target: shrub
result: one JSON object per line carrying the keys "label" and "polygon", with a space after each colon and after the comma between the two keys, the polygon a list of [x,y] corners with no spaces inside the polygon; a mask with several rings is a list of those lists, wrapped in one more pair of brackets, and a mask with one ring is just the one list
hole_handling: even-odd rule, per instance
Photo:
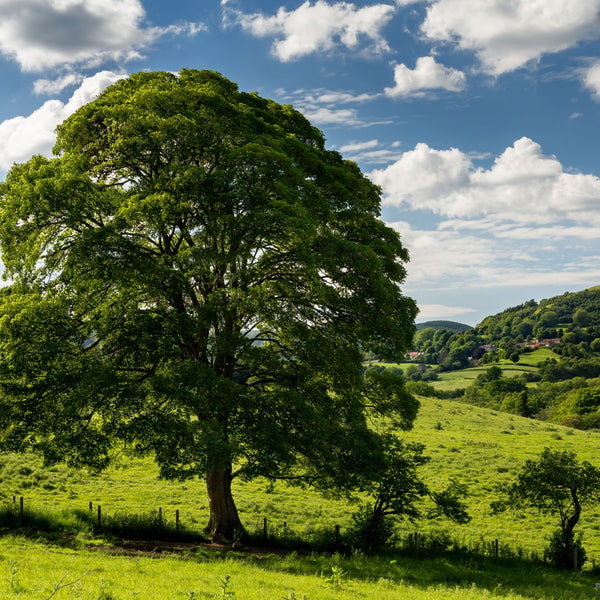
{"label": "shrub", "polygon": [[393,534],[394,529],[392,520],[386,516],[375,514],[372,504],[366,503],[361,505],[357,511],[352,517],[353,524],[350,534],[350,542],[353,548],[361,550],[368,553],[372,553],[382,549],[386,546]]}
{"label": "shrub", "polygon": [[[555,530],[550,540],[548,545],[544,551],[544,559],[556,567],[569,569],[573,569],[573,561],[570,553],[564,541],[560,530]],[[582,544],[580,535],[574,539],[574,545],[577,550],[577,570],[581,569],[587,558],[586,552]]]}

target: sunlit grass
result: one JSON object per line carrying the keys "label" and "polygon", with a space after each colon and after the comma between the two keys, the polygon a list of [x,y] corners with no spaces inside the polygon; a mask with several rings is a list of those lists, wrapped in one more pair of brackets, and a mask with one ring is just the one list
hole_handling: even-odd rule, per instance
{"label": "sunlit grass", "polygon": [[163,600],[213,598],[227,598],[231,600],[277,600],[281,599],[340,600],[363,598],[422,600],[481,600],[499,596],[507,599],[574,600],[592,598],[594,593],[594,578],[590,575],[559,572],[526,562],[483,559],[468,556],[453,560],[437,560],[387,556],[383,557],[298,555],[294,554],[283,557],[268,554],[250,555],[217,553],[204,550],[178,555],[114,555],[100,551],[76,551],[43,545],[20,538],[6,537],[0,540],[0,597],[7,600],[27,598],[45,600],[61,585],[67,586],[56,592],[55,598],[76,598],[80,600]]}
{"label": "sunlit grass", "polygon": [[[425,480],[435,489],[443,487],[453,477],[469,485],[468,505],[473,521],[462,527],[440,520],[399,524],[398,541],[418,530],[424,538],[446,532],[448,539],[467,549],[467,554],[451,554],[444,558],[412,558],[408,555],[369,557],[358,555],[348,558],[293,555],[288,559],[262,552],[261,557],[223,556],[202,551],[159,559],[141,555],[120,557],[82,550],[83,545],[95,543],[89,530],[78,536],[71,548],[58,548],[8,536],[0,539],[0,598],[29,598],[46,600],[61,577],[75,583],[54,596],[99,600],[220,598],[222,581],[229,575],[229,598],[307,598],[311,600],[333,598],[482,599],[497,595],[507,598],[573,599],[594,597],[593,576],[558,573],[524,561],[534,555],[540,557],[556,522],[535,512],[522,519],[491,515],[490,502],[497,497],[497,485],[512,478],[526,459],[535,457],[546,446],[574,451],[581,458],[597,464],[600,435],[597,431],[579,431],[451,401],[422,398],[420,413],[413,431],[400,435],[424,443],[431,462],[424,467]],[[61,466],[46,469],[30,457],[7,455],[0,457],[0,477],[3,500],[16,511],[21,494],[26,508],[45,509],[50,516],[66,510],[66,528],[72,521],[69,510],[88,511],[92,501],[92,521],[99,503],[106,518],[116,512],[151,515],[161,508],[161,517],[172,524],[178,509],[181,523],[200,532],[209,517],[203,481],[173,482],[157,480],[157,470],[150,459],[132,461],[96,477]],[[319,530],[332,531],[336,523],[346,530],[356,507],[344,500],[325,499],[314,491],[277,484],[271,487],[261,480],[249,483],[236,482],[234,492],[243,521],[250,531],[260,531],[267,516],[269,535],[282,535],[284,531],[302,536]],[[590,561],[587,568],[600,563],[600,510],[584,506],[580,529]],[[493,561],[489,545],[498,538],[502,556],[522,557]],[[342,569],[338,584],[326,581],[333,576],[332,566]]]}
{"label": "sunlit grass", "polygon": [[[535,457],[546,446],[574,451],[580,457],[598,465],[600,434],[595,431],[581,431],[446,400],[421,398],[421,409],[413,431],[399,435],[424,443],[431,460],[424,468],[425,480],[435,489],[444,487],[452,477],[467,484],[469,492],[467,500],[473,521],[464,526],[455,526],[441,519],[414,524],[401,522],[399,535],[403,537],[416,530],[425,533],[439,529],[468,544],[489,545],[493,539],[516,552],[542,554],[548,538],[556,524],[546,516],[532,513],[525,519],[516,520],[509,515],[493,516],[489,505],[497,496],[497,485],[515,476],[526,459]],[[201,532],[208,519],[208,507],[204,482],[198,479],[182,482],[170,482],[157,479],[157,469],[150,459],[132,461],[94,478],[58,465],[47,471],[30,459],[8,455],[0,460],[4,466],[0,473],[2,497],[9,503],[23,495],[25,507],[53,511],[72,510],[87,511],[91,502],[93,515],[101,504],[103,516],[121,513],[155,515],[160,508],[163,519],[172,525],[178,509],[181,524],[190,530]],[[235,482],[234,493],[243,522],[250,532],[261,532],[267,517],[269,534],[309,536],[321,531],[332,532],[337,524],[345,531],[357,506],[343,499],[324,498],[313,490],[278,484],[270,487],[264,479],[252,482]],[[600,512],[597,507],[584,507],[580,529],[589,558],[600,564]]]}

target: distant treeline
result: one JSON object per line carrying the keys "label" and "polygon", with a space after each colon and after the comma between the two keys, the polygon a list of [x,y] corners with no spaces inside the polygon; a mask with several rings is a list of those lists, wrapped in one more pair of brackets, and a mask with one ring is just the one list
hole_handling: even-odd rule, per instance
{"label": "distant treeline", "polygon": [[[557,355],[575,358],[587,358],[592,354],[600,352],[600,286],[576,293],[568,293],[538,302],[532,300],[485,318],[477,327],[455,331],[460,324],[450,321],[432,321],[418,325],[413,351],[421,353],[414,360],[428,364],[438,365],[443,370],[452,370],[467,367],[474,361],[491,362],[500,358],[509,358],[517,363],[520,354],[531,351],[537,342],[550,345]],[[440,323],[449,323],[451,327],[440,327]]]}

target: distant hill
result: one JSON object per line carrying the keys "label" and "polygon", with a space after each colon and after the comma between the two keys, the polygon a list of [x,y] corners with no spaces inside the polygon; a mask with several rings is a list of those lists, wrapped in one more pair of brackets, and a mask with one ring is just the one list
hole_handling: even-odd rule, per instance
{"label": "distant hill", "polygon": [[471,329],[471,326],[461,323],[452,321],[442,320],[434,320],[421,323],[415,325],[418,331],[428,328],[432,328],[436,330],[441,330],[441,329],[455,333],[457,333]]}
{"label": "distant hill", "polygon": [[541,345],[551,347],[557,358],[564,357],[583,359],[591,355],[597,361],[596,353],[600,353],[600,285],[575,293],[567,292],[559,296],[539,301],[530,300],[518,306],[509,308],[500,313],[487,317],[474,328],[451,321],[431,321],[418,324],[413,347],[425,364],[438,365],[441,370],[454,370],[470,366],[473,360],[487,362],[493,359],[504,358],[519,361],[519,354]]}
{"label": "distant hill", "polygon": [[584,328],[592,337],[597,337],[596,331],[600,326],[600,286],[596,286],[576,293],[566,292],[562,295],[542,300],[539,303],[532,299],[518,306],[509,308],[495,315],[486,317],[475,329],[481,335],[487,336],[491,340],[498,340],[504,337],[515,338],[533,336],[538,338],[551,337],[559,337],[568,332],[579,332]]}

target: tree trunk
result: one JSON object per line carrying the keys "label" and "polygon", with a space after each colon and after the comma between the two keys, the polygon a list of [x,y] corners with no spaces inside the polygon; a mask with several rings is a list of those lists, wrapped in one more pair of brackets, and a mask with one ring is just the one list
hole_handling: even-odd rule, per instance
{"label": "tree trunk", "polygon": [[244,529],[240,520],[231,491],[232,471],[231,467],[223,470],[212,471],[208,473],[206,478],[210,513],[209,523],[205,528],[205,533],[210,536],[213,542],[232,541],[239,535],[243,533]]}
{"label": "tree trunk", "polygon": [[574,529],[579,520],[581,512],[581,507],[576,492],[571,489],[571,493],[573,500],[573,514],[564,521],[563,526],[563,539],[571,560],[571,567],[574,571],[578,570],[577,559],[577,551],[574,538]]}

